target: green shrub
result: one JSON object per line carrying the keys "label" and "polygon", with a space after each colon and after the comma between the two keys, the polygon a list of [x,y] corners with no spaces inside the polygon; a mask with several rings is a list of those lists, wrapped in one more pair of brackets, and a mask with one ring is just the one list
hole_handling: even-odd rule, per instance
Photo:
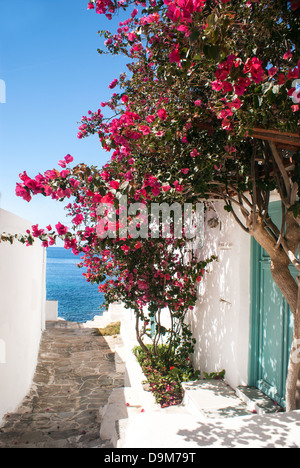
{"label": "green shrub", "polygon": [[118,322],[114,323],[110,323],[110,324],[103,328],[97,328],[94,330],[94,334],[98,336],[111,336],[120,334],[120,330],[121,322]]}
{"label": "green shrub", "polygon": [[169,355],[165,355],[169,349],[166,345],[159,346],[157,355],[154,355],[151,351],[152,346],[147,347],[151,354],[147,354],[139,345],[132,350],[137,359],[141,367],[157,403],[162,407],[166,407],[181,404],[183,397],[182,381],[197,380],[200,374],[200,370],[195,372],[188,358],[184,360],[173,362],[173,365],[169,365]]}

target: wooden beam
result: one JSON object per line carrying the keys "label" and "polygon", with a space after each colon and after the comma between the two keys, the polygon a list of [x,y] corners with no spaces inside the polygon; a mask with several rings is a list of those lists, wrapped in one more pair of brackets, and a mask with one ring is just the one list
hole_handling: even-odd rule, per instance
{"label": "wooden beam", "polygon": [[282,133],[276,130],[270,130],[258,128],[254,128],[251,132],[251,135],[255,138],[267,141],[274,142],[278,148],[285,149],[292,149],[296,150],[300,148],[300,135],[292,133]]}

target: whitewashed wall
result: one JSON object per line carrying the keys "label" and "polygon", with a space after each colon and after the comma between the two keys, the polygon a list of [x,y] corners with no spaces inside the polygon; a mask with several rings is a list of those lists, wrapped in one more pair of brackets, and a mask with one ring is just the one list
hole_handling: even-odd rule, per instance
{"label": "whitewashed wall", "polygon": [[[15,410],[29,390],[36,367],[41,335],[45,327],[45,267],[46,257],[45,250],[37,243],[32,247],[27,247],[16,241],[12,246],[6,243],[0,244],[0,423],[5,413]],[[25,232],[30,223],[0,208],[0,232],[15,233]]]}
{"label": "whitewashed wall", "polygon": [[[226,369],[225,381],[234,388],[239,385],[247,384],[248,375],[250,293],[250,254],[251,236],[243,231],[229,214],[224,210],[222,202],[214,202],[216,213],[212,210],[207,213],[205,224],[205,241],[204,246],[200,253],[200,257],[204,259],[212,255],[218,256],[218,261],[211,264],[203,281],[199,286],[199,299],[194,312],[190,313],[189,320],[194,336],[197,341],[194,362],[197,368],[208,373]],[[219,224],[215,227],[209,227],[208,220],[213,218],[219,218]]]}

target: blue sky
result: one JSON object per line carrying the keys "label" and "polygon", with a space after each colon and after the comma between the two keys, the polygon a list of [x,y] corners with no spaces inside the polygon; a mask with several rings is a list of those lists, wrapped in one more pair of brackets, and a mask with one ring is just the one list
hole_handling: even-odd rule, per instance
{"label": "blue sky", "polygon": [[[108,86],[113,79],[126,69],[127,59],[123,57],[98,55],[97,48],[103,48],[104,39],[97,34],[98,30],[115,28],[116,20],[108,21],[105,17],[87,9],[88,0],[30,0],[14,3],[0,0],[0,80],[4,80],[6,87],[6,103],[0,103],[0,207],[43,227],[49,223],[53,225],[59,221],[66,221],[64,210],[59,203],[40,195],[35,197],[28,203],[15,196],[15,186],[19,179],[19,174],[25,170],[31,177],[57,166],[57,162],[69,153],[73,155],[75,164],[82,162],[102,166],[109,158],[109,154],[103,151],[96,136],[81,140],[77,139],[78,123],[89,109],[94,110],[100,108],[100,102],[108,99],[112,93]],[[128,14],[118,18],[117,22],[126,18]]]}

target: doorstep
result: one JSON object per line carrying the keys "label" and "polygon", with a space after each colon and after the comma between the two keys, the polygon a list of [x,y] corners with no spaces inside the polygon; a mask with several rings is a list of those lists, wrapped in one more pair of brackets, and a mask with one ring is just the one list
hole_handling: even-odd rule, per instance
{"label": "doorstep", "polygon": [[275,402],[269,397],[256,387],[250,386],[238,386],[236,390],[236,395],[246,403],[248,407],[259,414],[274,413],[282,412],[285,410]]}
{"label": "doorstep", "polygon": [[182,384],[184,391],[183,405],[193,414],[198,414],[210,419],[229,418],[240,416],[245,416],[253,414],[253,410],[247,406],[247,403],[240,398],[231,387],[222,380],[201,380],[193,382],[185,382]]}

